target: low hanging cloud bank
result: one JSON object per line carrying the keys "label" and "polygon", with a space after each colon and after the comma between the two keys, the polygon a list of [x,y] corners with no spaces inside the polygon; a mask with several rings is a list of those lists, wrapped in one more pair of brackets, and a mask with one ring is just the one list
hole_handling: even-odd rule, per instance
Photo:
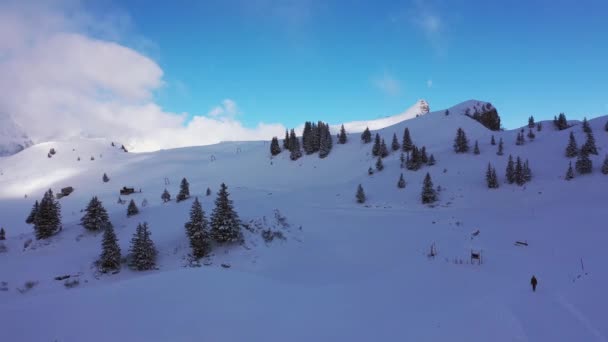
{"label": "low hanging cloud bank", "polygon": [[44,3],[35,5],[9,1],[0,5],[0,97],[0,112],[10,114],[35,142],[79,136],[90,137],[104,137],[123,142],[134,151],[146,151],[195,145],[203,145],[232,140],[265,140],[284,133],[285,127],[279,124],[259,124],[253,128],[244,127],[238,119],[239,109],[233,100],[227,99],[205,115],[196,115],[191,119],[187,113],[173,113],[164,111],[153,99],[153,92],[163,86],[163,71],[156,62],[137,51],[112,41],[92,37],[88,32],[92,26],[99,32],[108,31],[71,1]]}

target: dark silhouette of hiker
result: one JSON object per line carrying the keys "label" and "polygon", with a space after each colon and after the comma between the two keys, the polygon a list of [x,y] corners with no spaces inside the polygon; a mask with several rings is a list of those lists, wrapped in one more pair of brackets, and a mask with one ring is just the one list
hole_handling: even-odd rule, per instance
{"label": "dark silhouette of hiker", "polygon": [[537,284],[538,283],[536,277],[533,275],[530,282],[532,286],[534,292],[535,292]]}

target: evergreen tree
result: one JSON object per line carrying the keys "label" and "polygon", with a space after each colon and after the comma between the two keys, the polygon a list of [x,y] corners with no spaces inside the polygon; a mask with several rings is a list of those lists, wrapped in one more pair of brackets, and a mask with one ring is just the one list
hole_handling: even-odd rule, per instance
{"label": "evergreen tree", "polygon": [[566,157],[571,158],[572,158],[578,155],[578,149],[576,141],[574,135],[572,131],[570,131],[569,140],[569,142],[566,148],[565,153]]}
{"label": "evergreen tree", "polygon": [[308,121],[305,124],[302,135],[302,147],[304,151],[307,155],[313,153],[315,149],[314,144],[314,139],[313,135],[317,132],[313,132],[312,127],[312,123]]}
{"label": "evergreen tree", "polygon": [[283,148],[286,150],[290,150],[290,138],[289,133],[286,129],[285,136],[285,137],[283,141]]}
{"label": "evergreen tree", "polygon": [[401,147],[397,138],[396,133],[394,133],[391,145],[392,150],[395,151],[399,150]]}
{"label": "evergreen tree", "polygon": [[520,131],[517,136],[516,141],[516,145],[518,145],[519,146],[524,144],[525,142],[524,136],[522,132]]}
{"label": "evergreen tree", "polygon": [[488,188],[493,189],[495,189],[499,187],[499,183],[497,178],[495,169],[492,167],[490,163],[488,163],[488,167],[486,173],[486,181]]}
{"label": "evergreen tree", "polygon": [[412,150],[411,152],[411,156],[408,154],[406,161],[406,168],[409,170],[417,171],[422,165],[421,159],[422,159],[420,150],[419,150],[417,146],[414,145]]}
{"label": "evergreen tree", "polygon": [[468,140],[464,131],[462,128],[458,128],[457,133],[454,144],[454,149],[456,153],[465,153],[469,151]]}
{"label": "evergreen tree", "polygon": [[318,124],[313,123],[312,126],[312,130],[311,135],[313,152],[315,152],[319,151],[321,142],[321,131],[323,123],[319,121]]}
{"label": "evergreen tree", "polygon": [[397,183],[398,188],[405,188],[406,184],[405,179],[404,181],[403,172],[402,174],[401,172],[400,177],[398,181],[398,185]]}
{"label": "evergreen tree", "polygon": [[608,175],[608,153],[605,157],[602,167],[601,171],[604,175]]}
{"label": "evergreen tree", "polygon": [[428,161],[427,165],[432,166],[436,164],[436,162],[433,154],[431,154]]}
{"label": "evergreen tree", "polygon": [[108,214],[106,210],[103,206],[101,201],[98,200],[97,196],[94,196],[90,201],[86,209],[84,215],[81,219],[81,225],[90,231],[99,231],[105,229],[111,225]]}
{"label": "evergreen tree", "polygon": [[592,131],[590,126],[585,116],[584,119],[582,123],[582,130],[586,133],[591,133]]}
{"label": "evergreen tree", "polygon": [[384,168],[381,156],[378,156],[376,163],[376,168],[378,171],[382,171]]}
{"label": "evergreen tree", "polygon": [[162,199],[164,203],[169,202],[171,200],[171,196],[167,189],[165,188],[161,196],[161,200]]}
{"label": "evergreen tree", "polygon": [[530,169],[528,160],[526,158],[526,160],[523,165],[523,179],[525,183],[530,182],[532,178],[532,174],[531,169]]}
{"label": "evergreen tree", "polygon": [[109,180],[109,178],[106,173],[104,173],[102,179],[103,182],[108,182]]}
{"label": "evergreen tree", "polygon": [[39,209],[39,203],[37,199],[34,204],[28,217],[27,217],[25,222],[28,224],[34,224],[37,213]]}
{"label": "evergreen tree", "polygon": [[372,149],[372,155],[374,156],[378,156],[380,155],[381,147],[381,141],[380,137],[378,133],[377,132],[374,139],[374,143]]}
{"label": "evergreen tree", "polygon": [[139,210],[136,205],[133,199],[131,199],[127,209],[127,217],[134,216],[132,215],[137,215],[139,212]]}
{"label": "evergreen tree", "polygon": [[338,143],[341,144],[345,144],[347,141],[347,135],[344,126],[345,125],[341,125],[340,133],[339,134],[338,139]]}
{"label": "evergreen tree", "polygon": [[535,135],[532,129],[530,127],[527,135],[527,137],[530,139],[528,140],[532,140],[535,139]]}
{"label": "evergreen tree", "polygon": [[524,169],[523,164],[520,157],[518,156],[516,160],[514,173],[515,179],[516,184],[522,186],[525,182]]}
{"label": "evergreen tree", "polygon": [[325,158],[330,152],[333,146],[332,135],[330,131],[329,125],[319,122],[320,141],[319,154],[319,158]]}
{"label": "evergreen tree", "polygon": [[229,198],[229,194],[227,190],[227,186],[222,182],[218,195],[215,201],[215,207],[211,216],[211,235],[214,240],[219,243],[234,242],[240,241],[241,237],[240,222],[239,218],[233,207],[233,203]]}
{"label": "evergreen tree", "polygon": [[575,165],[576,169],[580,174],[584,174],[591,173],[592,171],[592,162],[586,149],[581,149],[581,151],[578,156],[578,158]]}
{"label": "evergreen tree", "polygon": [[34,219],[34,227],[37,239],[46,239],[62,229],[61,222],[60,203],[56,201],[51,188],[44,195],[40,203]]}
{"label": "evergreen tree", "polygon": [[478,142],[476,139],[474,147],[474,153],[475,155],[479,155],[480,154],[479,145],[478,147]]}
{"label": "evergreen tree", "polygon": [[504,154],[503,149],[503,141],[501,137],[499,141],[497,155],[502,156]]}
{"label": "evergreen tree", "polygon": [[423,204],[429,204],[435,202],[437,199],[437,194],[435,189],[434,189],[432,181],[429,173],[427,173],[424,179],[422,191],[421,195],[421,199]]}
{"label": "evergreen tree", "polygon": [[157,251],[153,242],[150,237],[151,235],[147,223],[145,222],[142,224],[138,224],[136,231],[131,241],[130,256],[130,260],[129,264],[131,268],[140,271],[153,269],[156,265],[156,261]]}
{"label": "evergreen tree", "polygon": [[420,163],[423,164],[427,164],[429,160],[426,152],[426,148],[424,145],[420,150]]}
{"label": "evergreen tree", "polygon": [[121,263],[121,250],[118,244],[118,240],[113,227],[111,224],[105,228],[102,240],[102,252],[98,261],[98,266],[101,272],[105,273],[119,270]]}
{"label": "evergreen tree", "polygon": [[400,154],[400,168],[404,168],[405,166],[405,155],[402,151]]}
{"label": "evergreen tree", "polygon": [[212,193],[210,188],[207,188],[206,192],[206,196],[210,196]]}
{"label": "evergreen tree", "polygon": [[368,175],[373,175],[374,173],[373,168],[370,166],[368,169]]}
{"label": "evergreen tree", "polygon": [[569,126],[566,117],[564,113],[560,113],[559,116],[560,117],[554,117],[554,123],[555,127],[559,130],[563,130],[568,128]]}
{"label": "evergreen tree", "polygon": [[372,138],[371,133],[368,127],[366,127],[366,128],[362,134],[361,136],[361,140],[365,143],[370,143]]}
{"label": "evergreen tree", "polygon": [[208,223],[206,219],[201,205],[197,197],[196,197],[190,212],[190,220],[185,225],[186,233],[189,239],[193,257],[197,259],[205,256],[209,251],[210,234],[208,227]]}
{"label": "evergreen tree", "polygon": [[402,145],[402,149],[404,152],[408,152],[412,151],[413,147],[413,143],[410,134],[409,129],[406,127],[404,130],[403,141]]}
{"label": "evergreen tree", "polygon": [[[293,161],[298,160],[301,156],[302,158],[302,153],[300,145],[299,140],[296,136],[295,138],[295,132],[292,137],[290,139],[290,148],[291,146],[290,155],[290,159]],[[293,129],[292,132],[293,134]]]}
{"label": "evergreen tree", "polygon": [[539,121],[536,125],[537,132],[543,131],[542,130],[542,123],[540,122]]}
{"label": "evergreen tree", "polygon": [[496,145],[495,139],[493,134],[491,137],[491,145]]}
{"label": "evergreen tree", "polygon": [[605,131],[608,132],[608,121],[607,121],[604,127]]}
{"label": "evergreen tree", "polygon": [[574,172],[572,167],[572,163],[570,160],[569,165],[565,178],[565,179],[569,181],[570,180],[574,178]]}
{"label": "evergreen tree", "polygon": [[534,117],[532,116],[530,116],[528,120],[528,127],[530,128],[534,128],[535,124]]}
{"label": "evergreen tree", "polygon": [[281,150],[278,139],[277,137],[273,137],[270,146],[270,151],[272,156],[274,156],[278,155],[281,151]]}
{"label": "evergreen tree", "polygon": [[590,154],[598,155],[598,153],[595,142],[594,136],[592,132],[589,132],[585,135],[587,135],[587,139],[585,143],[582,147],[581,150],[586,150],[587,153]]}
{"label": "evergreen tree", "polygon": [[296,135],[294,129],[292,129],[290,130],[289,139],[289,150],[291,151],[297,146],[295,146],[297,142],[299,148],[301,148],[301,146],[299,140]]}
{"label": "evergreen tree", "polygon": [[383,138],[381,141],[379,153],[380,157],[382,157],[383,158],[388,156],[389,154],[387,147]]}
{"label": "evergreen tree", "polygon": [[6,240],[6,234],[4,228],[0,228],[0,241]]}
{"label": "evergreen tree", "polygon": [[510,155],[509,154],[508,162],[506,170],[506,177],[507,181],[509,184],[513,184],[516,180],[515,171],[515,167],[512,156]]}
{"label": "evergreen tree", "polygon": [[363,204],[366,200],[366,196],[362,187],[361,184],[359,184],[357,189],[356,196],[357,203]]}
{"label": "evergreen tree", "polygon": [[189,184],[186,178],[184,177],[181,182],[180,185],[180,190],[176,198],[176,201],[179,202],[183,201],[189,198],[190,196],[189,188]]}

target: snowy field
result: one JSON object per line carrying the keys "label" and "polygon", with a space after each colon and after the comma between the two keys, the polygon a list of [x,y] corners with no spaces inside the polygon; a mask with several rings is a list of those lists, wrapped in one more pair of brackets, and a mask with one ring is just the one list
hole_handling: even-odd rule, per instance
{"label": "snowy field", "polygon": [[[369,177],[367,170],[375,164],[370,145],[361,143],[360,133],[350,132],[347,145],[335,144],[326,160],[312,154],[292,162],[286,150],[271,160],[268,142],[243,142],[142,153],[125,153],[105,140],[76,140],[38,144],[10,157],[0,158],[0,225],[6,229],[5,252],[0,254],[0,341],[520,341],[608,341],[608,255],[607,240],[608,176],[599,172],[608,149],[606,116],[590,120],[600,155],[592,155],[594,173],[564,180],[570,159],[563,154],[571,130],[580,146],[586,139],[580,123],[558,132],[548,120],[534,140],[515,146],[517,131],[492,132],[461,113],[477,103],[471,100],[450,109],[450,116],[440,110],[378,130],[389,146],[394,132],[400,140],[407,126],[415,144],[433,154],[438,163],[413,172],[400,168],[399,151],[384,158],[384,170]],[[88,233],[79,223],[83,210],[93,195],[99,196],[109,213],[124,254],[138,223],[148,221],[158,252],[158,271],[135,272],[124,265],[119,274],[98,274],[93,264],[101,252],[101,234]],[[207,217],[212,212],[216,189],[224,181],[242,221],[251,224],[243,245],[215,247],[199,268],[187,262],[190,250],[184,228],[194,195],[200,198]],[[33,204],[50,187],[54,192],[71,185],[76,191],[61,200],[64,230],[47,240],[35,241],[32,227],[24,222]],[[504,182],[508,154],[530,160],[533,180],[522,187]],[[420,204],[422,181],[427,171],[442,190],[434,207]],[[478,139],[481,155],[454,153],[452,146],[458,126],[464,129],[472,146]],[[121,197],[135,200],[141,213],[127,218],[126,205],[117,203],[119,189],[127,185],[143,192]],[[160,196],[165,187],[175,198],[182,177],[189,179],[191,200],[163,203]],[[488,162],[496,168],[501,187],[488,190],[484,177]],[[285,239],[265,242],[260,235],[261,226],[284,232]],[[355,190],[361,183],[368,198],[364,205],[355,202]],[[498,156],[490,136],[504,140],[504,156]],[[64,275],[79,283],[71,288],[53,278]],[[482,252],[483,264],[470,263],[471,250]],[[395,185],[403,172],[407,185],[403,190]],[[540,282],[534,293],[529,282],[533,274]],[[427,257],[433,243],[438,255]],[[51,158],[46,157],[50,147],[58,152]],[[526,241],[528,246],[517,246],[515,241]],[[111,181],[102,183],[103,172]],[[206,196],[208,186],[214,194]]]}

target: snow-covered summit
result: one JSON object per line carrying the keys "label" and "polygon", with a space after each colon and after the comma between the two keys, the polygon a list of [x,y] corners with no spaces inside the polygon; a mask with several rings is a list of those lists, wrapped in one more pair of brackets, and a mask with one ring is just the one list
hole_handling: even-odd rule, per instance
{"label": "snow-covered summit", "polygon": [[[420,99],[413,105],[402,113],[378,119],[370,120],[355,121],[343,124],[345,128],[348,132],[352,133],[363,132],[367,126],[371,130],[379,130],[396,124],[400,122],[424,115],[430,112],[430,107],[427,101]],[[338,131],[334,127],[333,131]]]}
{"label": "snow-covered summit", "polygon": [[5,113],[0,113],[0,157],[12,155],[21,151],[34,144],[32,141],[27,135],[22,127],[16,123],[12,117]]}

